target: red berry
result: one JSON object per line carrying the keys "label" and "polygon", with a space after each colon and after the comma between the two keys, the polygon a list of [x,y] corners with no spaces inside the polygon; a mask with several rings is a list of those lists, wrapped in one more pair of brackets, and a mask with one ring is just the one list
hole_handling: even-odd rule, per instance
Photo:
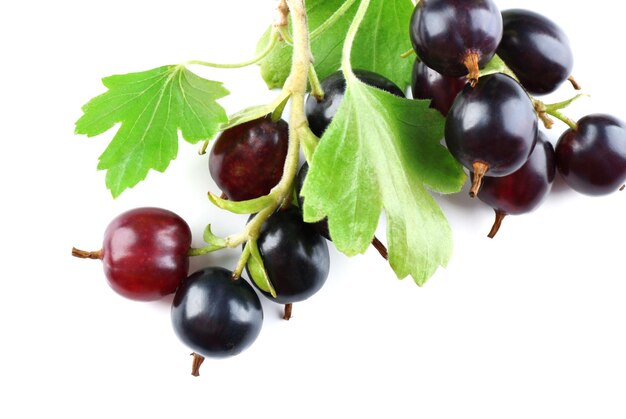
{"label": "red berry", "polygon": [[102,250],[98,252],[84,252],[76,249],[72,250],[74,256],[86,258],[98,258],[102,260],[106,277],[111,287],[118,293],[133,300],[146,301],[157,300],[164,296],[175,292],[181,281],[187,276],[189,264],[187,253],[191,244],[191,231],[186,222],[173,212],[158,208],[138,208],[122,213],[110,223],[105,232]]}

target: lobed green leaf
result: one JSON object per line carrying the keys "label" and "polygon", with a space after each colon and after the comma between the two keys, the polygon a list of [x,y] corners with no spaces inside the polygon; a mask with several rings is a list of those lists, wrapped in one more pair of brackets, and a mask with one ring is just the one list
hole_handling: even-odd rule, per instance
{"label": "lobed green leaf", "polygon": [[98,170],[107,170],[106,183],[113,196],[117,197],[126,189],[132,187],[145,178],[151,169],[163,172],[177,155],[179,130],[186,141],[193,143],[212,138],[218,131],[219,125],[227,121],[226,113],[216,100],[229,94],[221,83],[203,79],[182,66],[165,66],[142,72],[111,76],[103,79],[103,84],[108,88],[107,92],[94,98],[83,107],[84,114],[76,123],[76,133],[92,137],[111,129],[116,123],[122,123],[114,138],[99,159]]}
{"label": "lobed green leaf", "polygon": [[331,236],[337,248],[349,256],[365,252],[372,241],[381,212],[385,209],[390,263],[399,279],[411,275],[420,286],[441,266],[445,266],[451,256],[452,242],[450,227],[443,213],[426,188],[440,193],[453,193],[459,191],[467,178],[462,168],[442,145],[444,118],[436,111],[428,108],[429,102],[403,99],[363,84],[352,75],[348,80],[345,95],[336,115],[318,145],[301,193],[305,197],[304,212],[305,221],[313,222],[327,216]]}

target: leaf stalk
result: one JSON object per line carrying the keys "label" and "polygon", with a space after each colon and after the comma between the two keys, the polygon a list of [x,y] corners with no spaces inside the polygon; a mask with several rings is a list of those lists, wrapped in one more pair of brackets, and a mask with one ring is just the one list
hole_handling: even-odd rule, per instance
{"label": "leaf stalk", "polygon": [[340,19],[355,2],[355,0],[347,0],[327,19],[319,26],[310,33],[310,39],[313,40],[326,31],[330,27]]}
{"label": "leaf stalk", "polygon": [[280,39],[280,33],[277,28],[273,28],[270,34],[270,37],[266,47],[253,58],[247,61],[236,63],[215,63],[198,60],[190,60],[182,65],[200,65],[215,68],[226,69],[243,68],[257,63],[264,59],[273,49]]}
{"label": "leaf stalk", "polygon": [[359,28],[360,27],[369,6],[370,0],[362,0],[351,24],[347,32],[342,51],[342,61],[341,68],[346,81],[356,79],[356,77],[352,71],[351,60],[351,52],[354,41]]}

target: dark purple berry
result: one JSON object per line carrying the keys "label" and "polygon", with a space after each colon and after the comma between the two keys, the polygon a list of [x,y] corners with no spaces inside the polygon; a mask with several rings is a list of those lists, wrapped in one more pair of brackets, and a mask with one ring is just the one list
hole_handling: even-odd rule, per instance
{"label": "dark purple berry", "polygon": [[605,195],[617,191],[626,181],[626,124],[620,120],[612,116],[601,114],[595,114],[584,117],[578,121],[576,130],[568,129],[559,139],[556,146],[556,155],[557,167],[565,182],[576,191],[589,195]]}
{"label": "dark purple berry", "polygon": [[450,77],[444,76],[428,67],[417,59],[413,67],[412,78],[412,93],[414,99],[430,99],[431,103],[430,107],[436,109],[446,117],[456,97],[463,89],[466,85],[467,81],[465,77]]}
{"label": "dark purple berry", "polygon": [[483,176],[499,177],[513,173],[525,163],[533,149],[536,141],[538,128],[537,115],[530,99],[522,87],[510,77],[499,73],[480,78],[475,87],[468,86],[457,97],[446,120],[445,137],[447,147],[456,159],[467,168],[475,173],[473,185],[470,193],[473,197],[478,191]]}
{"label": "dark purple berry", "polygon": [[484,177],[482,186],[477,196],[481,200],[493,208],[496,213],[496,221],[489,235],[492,239],[497,233],[503,218],[507,215],[516,215],[531,212],[540,205],[551,189],[555,174],[555,154],[554,149],[543,133],[539,132],[537,142],[533,151],[524,165],[512,174],[501,177]]}
{"label": "dark purple berry", "polygon": [[225,130],[216,139],[209,156],[209,167],[212,178],[229,200],[240,201],[252,199],[267,195],[270,191],[281,179],[288,148],[288,124],[282,120],[274,122],[268,117],[264,117]]}
{"label": "dark purple berry", "polygon": [[502,12],[504,30],[502,40],[497,50],[498,54],[516,75],[524,88],[531,93],[538,95],[551,93],[571,76],[573,65],[573,56],[567,36],[554,22],[539,14],[528,10],[513,9]]}
{"label": "dark purple berry", "polygon": [[418,56],[427,66],[444,75],[451,77],[460,77],[469,74],[469,78],[474,84],[479,76],[479,69],[491,59],[495,53],[502,36],[502,18],[500,12],[493,1],[489,0],[423,0],[417,3],[410,22],[410,34],[413,46]]}

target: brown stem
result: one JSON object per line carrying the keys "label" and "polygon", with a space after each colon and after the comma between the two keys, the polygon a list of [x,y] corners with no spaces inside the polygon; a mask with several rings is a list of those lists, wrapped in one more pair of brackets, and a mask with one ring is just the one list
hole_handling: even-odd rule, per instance
{"label": "brown stem", "polygon": [[620,192],[624,192],[622,191],[626,190],[626,183],[624,186],[623,184],[619,190]]}
{"label": "brown stem", "polygon": [[475,198],[479,191],[482,184],[482,180],[489,169],[489,165],[486,163],[481,161],[477,161],[473,163],[473,174],[472,185],[469,194],[471,198]]}
{"label": "brown stem", "polygon": [[568,79],[568,80],[572,85],[575,90],[582,90],[582,88],[580,84],[576,81],[572,75],[570,75]]}
{"label": "brown stem", "polygon": [[102,250],[94,251],[88,252],[90,251],[84,251],[73,247],[72,250],[72,256],[83,259],[102,259]]}
{"label": "brown stem", "polygon": [[468,70],[468,74],[467,78],[473,88],[476,84],[480,76],[479,59],[479,54],[473,51],[469,51],[463,58],[463,63]]}
{"label": "brown stem", "polygon": [[371,243],[372,245],[379,253],[385,260],[388,260],[388,251],[384,244],[375,236],[374,237]]}
{"label": "brown stem", "polygon": [[274,25],[276,27],[287,27],[288,23],[289,8],[287,4],[286,0],[280,0],[279,4],[277,8],[277,16]]}
{"label": "brown stem", "polygon": [[227,196],[223,191],[220,196],[220,199],[224,200],[228,200],[228,197]]}
{"label": "brown stem", "polygon": [[293,304],[291,303],[287,304],[285,304],[284,308],[284,312],[283,319],[286,320],[290,320],[291,316],[292,318],[292,314]]}
{"label": "brown stem", "polygon": [[492,239],[495,237],[499,230],[501,226],[503,221],[507,214],[504,212],[499,210],[495,210],[495,221],[488,235],[488,237]]}
{"label": "brown stem", "polygon": [[200,375],[199,372],[201,366],[205,359],[204,357],[194,352],[190,355],[193,356],[192,366],[192,370],[191,375],[195,377],[197,377]]}
{"label": "brown stem", "polygon": [[537,113],[540,120],[541,120],[544,125],[545,129],[552,129],[552,128],[554,124],[554,120],[548,116],[548,114],[544,112]]}
{"label": "brown stem", "polygon": [[541,120],[547,130],[552,128],[554,124],[554,120],[552,120],[548,114],[547,115],[545,104],[538,100],[534,100],[536,101],[533,101],[534,108],[537,114],[539,119]]}

